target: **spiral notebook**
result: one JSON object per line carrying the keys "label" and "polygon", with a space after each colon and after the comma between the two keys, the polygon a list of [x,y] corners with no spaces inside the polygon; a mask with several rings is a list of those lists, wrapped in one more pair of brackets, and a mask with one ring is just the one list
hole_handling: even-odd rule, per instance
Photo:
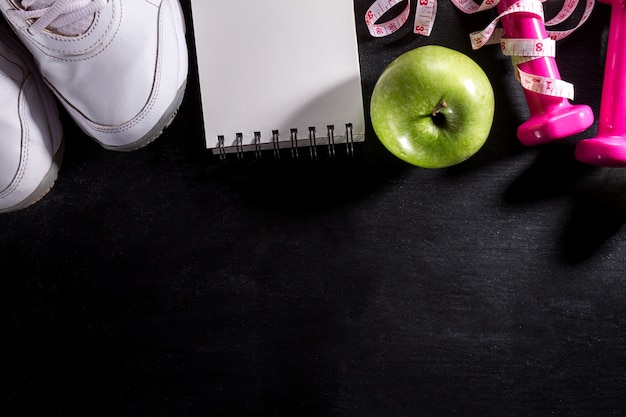
{"label": "spiral notebook", "polygon": [[365,131],[363,103],[353,0],[191,0],[206,146],[215,154],[221,155],[268,150],[290,149],[292,153],[304,147],[313,149],[344,144],[349,150],[352,143],[364,141]]}

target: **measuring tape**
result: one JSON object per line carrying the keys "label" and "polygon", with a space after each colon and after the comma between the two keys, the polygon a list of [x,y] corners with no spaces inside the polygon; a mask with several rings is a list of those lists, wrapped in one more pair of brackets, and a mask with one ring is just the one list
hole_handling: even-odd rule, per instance
{"label": "measuring tape", "polygon": [[574,86],[570,83],[559,79],[555,79],[547,77],[539,76],[527,73],[521,70],[517,67],[517,78],[523,88],[544,95],[569,99],[573,101],[574,95]]}
{"label": "measuring tape", "polygon": [[[399,30],[409,19],[411,8],[411,4],[410,0],[376,0],[368,9],[365,16],[365,22],[371,35],[375,37],[382,37],[390,35]],[[433,28],[437,11],[437,0],[417,0],[413,32],[420,35],[429,36]],[[484,0],[481,5],[477,5],[471,0],[452,0],[459,8],[467,13],[473,13],[495,7],[500,0]],[[383,23],[378,23],[382,16],[402,1],[407,1],[407,4],[400,14]]]}
{"label": "measuring tape", "polygon": [[[494,40],[499,41],[503,55],[512,56],[512,62],[516,70],[516,78],[524,89],[540,94],[545,95],[570,99],[574,99],[574,86],[570,83],[559,79],[528,73],[521,69],[520,65],[526,62],[543,57],[556,57],[556,41],[551,37],[544,39],[509,39],[501,37]],[[544,13],[543,6],[539,0],[521,0],[505,10],[492,21],[485,29],[471,34],[470,38],[473,49],[477,49],[490,42],[496,26],[499,20],[506,16],[521,12],[534,15],[544,22]]]}
{"label": "measuring tape", "polygon": [[[367,10],[365,18],[366,25],[371,35],[375,37],[384,37],[392,34],[401,28],[408,20],[411,10],[411,4],[410,0],[406,0],[407,4],[401,13],[397,16],[383,23],[378,23],[381,17],[392,8],[404,0],[376,0]],[[425,36],[429,36],[433,28],[437,10],[437,0],[417,0],[417,4],[413,29],[414,33]]]}
{"label": "measuring tape", "polygon": [[419,34],[425,36],[429,36],[432,30],[437,10],[437,0],[418,0],[416,8],[415,20],[414,25],[414,33]]}
{"label": "measuring tape", "polygon": [[500,43],[502,52],[505,56],[518,57],[530,57],[528,58],[548,56],[551,57],[556,57],[556,43],[552,38],[540,39],[526,39],[502,38]]}
{"label": "measuring tape", "polygon": [[[585,7],[582,15],[577,25],[571,29],[562,31],[554,31],[548,30],[548,35],[555,40],[560,40],[570,35],[584,24],[590,16],[595,4],[595,0],[585,0]],[[547,27],[556,25],[566,20],[572,15],[578,4],[578,0],[566,0],[566,2],[558,15],[546,23]]]}
{"label": "measuring tape", "polygon": [[[499,15],[484,29],[470,34],[470,39],[473,49],[477,49],[487,44],[499,43],[504,31],[496,28],[501,18],[507,15],[522,12],[532,13],[545,22],[543,4],[538,0],[521,0],[510,7]],[[584,11],[579,21],[575,27],[569,30],[557,31],[546,29],[548,36],[555,40],[560,40],[568,36],[585,23],[589,17],[595,4],[595,0],[586,0]],[[569,18],[574,12],[579,3],[578,0],[566,0],[560,12],[552,19],[544,23],[546,28],[563,22]],[[452,0],[455,5],[462,0]],[[497,4],[500,0],[495,0]]]}
{"label": "measuring tape", "polygon": [[[411,0],[376,0],[368,9],[365,16],[366,25],[371,35],[375,37],[382,37],[390,35],[399,30],[409,20],[411,9]],[[437,11],[437,0],[417,0],[413,32],[420,35],[429,36],[433,28]],[[500,0],[484,0],[479,4],[471,0],[450,0],[457,8],[467,14],[471,14],[487,10],[496,7]],[[571,29],[560,31],[547,30],[549,36],[556,40],[563,39],[571,34],[587,21],[594,7],[595,0],[585,0],[585,9],[578,23]],[[579,0],[565,0],[563,6],[556,16],[545,23],[546,28],[562,23],[572,16],[579,4]],[[406,5],[400,14],[383,23],[377,23],[387,11],[403,1],[407,1]],[[503,29],[493,27],[485,44],[498,43],[500,38],[503,34]],[[525,5],[522,7],[535,7]],[[543,17],[543,7],[541,11]],[[519,2],[526,3],[526,1]]]}
{"label": "measuring tape", "polygon": [[561,10],[557,14],[554,18],[545,23],[547,27],[558,24],[563,22],[569,18],[572,15],[579,3],[579,0],[566,0],[563,5]]}
{"label": "measuring tape", "polygon": [[411,9],[410,0],[408,1],[406,6],[399,16],[383,23],[377,23],[378,20],[388,11],[394,6],[405,0],[376,0],[368,9],[365,16],[365,21],[371,35],[375,37],[380,37],[387,36],[395,32],[403,26],[408,19]]}
{"label": "measuring tape", "polygon": [[[574,95],[574,88],[572,84],[562,80],[527,73],[519,68],[521,64],[543,57],[554,57],[556,50],[555,41],[567,37],[585,23],[593,9],[596,0],[585,0],[585,8],[579,21],[574,28],[562,31],[546,31],[549,37],[545,39],[518,39],[504,38],[504,29],[496,27],[502,18],[509,15],[522,12],[532,14],[543,21],[546,27],[559,24],[571,17],[579,4],[579,0],[566,0],[556,16],[545,23],[543,0],[520,0],[502,12],[483,29],[470,34],[470,41],[473,49],[478,49],[485,45],[499,43],[504,55],[511,56],[516,72],[515,77],[525,89],[541,94],[572,99]],[[410,0],[400,15],[382,24],[376,23],[383,15],[402,0],[378,0],[367,10],[366,23],[372,36],[380,37],[389,35],[400,29],[408,20],[410,12]],[[413,33],[429,36],[434,24],[437,8],[437,0],[418,0]],[[484,0],[479,4],[471,0],[450,0],[457,8],[467,14],[472,14],[496,7],[500,0]]]}
{"label": "measuring tape", "polygon": [[470,36],[471,45],[474,50],[481,48],[481,47],[490,43],[499,43],[501,35],[497,36],[493,36],[496,28],[500,20],[504,17],[513,14],[523,12],[530,13],[535,15],[542,20],[544,20],[543,5],[537,0],[522,0],[514,4],[499,15],[489,23],[489,25],[482,30],[471,33]]}
{"label": "measuring tape", "polygon": [[528,73],[520,69],[519,65],[541,57],[555,57],[556,53],[556,42],[553,38],[539,39],[513,39],[501,38],[501,49],[503,54],[511,57],[513,65],[516,69],[515,77],[525,89],[541,94],[557,97],[567,98],[573,101],[574,95],[574,88],[573,84],[562,80]]}

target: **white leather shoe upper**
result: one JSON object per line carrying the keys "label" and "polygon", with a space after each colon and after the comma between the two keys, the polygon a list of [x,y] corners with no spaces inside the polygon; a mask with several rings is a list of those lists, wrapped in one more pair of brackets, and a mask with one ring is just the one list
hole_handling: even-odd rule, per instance
{"label": "white leather shoe upper", "polygon": [[[29,62],[30,58],[26,53],[22,53],[16,45],[9,45],[7,37],[3,36],[0,40],[0,100],[3,106],[0,116],[0,213],[21,209],[35,202],[45,194],[55,181],[60,160],[60,151],[62,143],[62,131],[54,98],[34,71],[34,63]],[[2,35],[7,33],[0,31]]]}
{"label": "white leather shoe upper", "polygon": [[[1,11],[33,55],[45,80],[80,127],[107,148],[125,150],[141,147],[156,137],[173,117],[182,99],[187,77],[188,62],[183,15],[178,0],[69,0],[96,9],[91,23],[85,32],[76,36],[63,35],[49,27],[41,28],[34,26],[39,19],[50,18],[47,10],[41,17],[25,19],[24,12],[28,12],[19,0],[0,0]],[[63,19],[71,20],[72,14],[64,13],[52,21]],[[50,9],[68,0],[55,0]]]}

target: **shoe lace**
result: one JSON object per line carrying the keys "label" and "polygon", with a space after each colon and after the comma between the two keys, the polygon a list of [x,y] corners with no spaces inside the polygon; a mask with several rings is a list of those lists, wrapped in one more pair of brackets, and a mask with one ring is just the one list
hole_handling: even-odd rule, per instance
{"label": "shoe lace", "polygon": [[107,4],[108,0],[22,0],[21,5],[22,9],[18,9],[11,11],[19,18],[26,20],[34,20],[29,29],[32,33],[40,33],[47,29],[62,33],[62,28],[78,24],[92,18],[94,14]]}

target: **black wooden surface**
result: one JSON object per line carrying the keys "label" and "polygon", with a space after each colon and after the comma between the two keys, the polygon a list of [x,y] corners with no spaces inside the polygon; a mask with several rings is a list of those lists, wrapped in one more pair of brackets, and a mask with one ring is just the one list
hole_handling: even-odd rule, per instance
{"label": "black wooden surface", "polygon": [[[21,212],[0,216],[0,380],[0,415],[91,416],[607,416],[625,415],[626,321],[625,255],[626,177],[624,170],[588,167],[574,161],[575,142],[595,134],[597,124],[583,134],[540,148],[524,148],[515,138],[516,127],[528,117],[527,107],[508,61],[495,46],[471,52],[467,34],[484,26],[496,13],[466,16],[443,0],[431,38],[413,36],[409,26],[385,39],[370,38],[362,21],[369,0],[355,1],[365,101],[366,105],[377,76],[390,61],[404,51],[425,44],[441,44],[467,53],[483,67],[495,86],[497,105],[492,133],[483,149],[469,161],[447,170],[427,170],[411,167],[389,155],[370,132],[354,159],[331,162],[220,164],[204,148],[195,68],[180,115],[159,140],[142,150],[124,155],[103,150],[66,120],[66,156],[57,184],[43,201]],[[576,102],[599,108],[610,7],[598,4],[588,23],[558,46],[557,61],[563,78],[576,84]]]}

